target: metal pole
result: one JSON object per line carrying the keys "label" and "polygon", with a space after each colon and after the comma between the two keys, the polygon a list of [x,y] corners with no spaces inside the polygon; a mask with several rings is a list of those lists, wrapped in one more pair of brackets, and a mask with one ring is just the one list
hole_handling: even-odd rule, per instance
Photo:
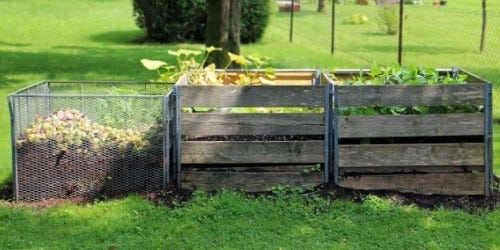
{"label": "metal pole", "polygon": [[405,1],[400,0],[402,1],[399,1],[399,27],[398,46],[398,64],[401,65],[402,65],[402,53],[403,47],[402,49],[403,31],[403,20],[404,6],[403,2]]}
{"label": "metal pole", "polygon": [[176,178],[177,188],[181,188],[181,154],[181,133],[182,135],[181,128],[181,109],[182,111],[181,104],[181,86],[176,86],[175,89],[175,99],[176,111],[175,109],[176,117],[175,140],[176,140],[175,145],[176,151],[175,149],[176,167]]}
{"label": "metal pole", "polygon": [[294,11],[294,1],[296,0],[291,0],[291,9],[290,13],[291,11],[290,18],[290,27],[289,42],[292,42],[293,34],[293,27]]}
{"label": "metal pole", "polygon": [[11,133],[12,161],[12,165],[13,175],[12,179],[13,183],[13,195],[15,202],[19,201],[18,186],[17,160],[17,152],[16,135],[17,137],[16,129],[17,131],[15,120],[15,115],[19,114],[18,109],[15,110],[15,101],[16,97],[10,96],[8,98],[8,102],[10,115],[11,129]]}
{"label": "metal pole", "polygon": [[334,174],[333,172],[334,179],[334,183],[339,186],[339,110],[339,101],[338,86],[333,84],[333,139],[333,145],[334,153],[333,166]]}
{"label": "metal pole", "polygon": [[335,36],[335,1],[332,1],[332,5],[331,28],[331,52],[332,56],[334,54]]}
{"label": "metal pole", "polygon": [[485,184],[484,188],[484,192],[485,196],[490,196],[490,186],[493,181],[493,172],[492,165],[493,167],[492,156],[492,142],[493,136],[492,129],[493,125],[492,120],[492,87],[490,83],[487,83],[485,87],[484,94],[484,131],[485,135],[484,136],[484,184]]}

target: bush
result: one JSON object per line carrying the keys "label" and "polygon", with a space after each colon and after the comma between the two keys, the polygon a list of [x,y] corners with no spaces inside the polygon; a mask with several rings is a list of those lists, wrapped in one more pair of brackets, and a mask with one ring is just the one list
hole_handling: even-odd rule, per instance
{"label": "bush", "polygon": [[395,35],[398,33],[399,25],[399,6],[396,4],[389,4],[385,4],[379,5],[378,16],[379,16],[378,20],[379,26],[382,30],[384,32],[387,34],[391,35]]}
{"label": "bush", "polygon": [[366,24],[369,22],[369,19],[367,15],[361,14],[353,14],[350,16],[346,16],[343,21],[342,23],[345,24],[351,24],[355,25]]}
{"label": "bush", "polygon": [[133,0],[134,15],[136,20],[136,24],[146,32],[148,38],[155,41],[166,42],[181,42],[192,41],[199,42],[204,41],[204,36],[206,21],[206,0],[190,0],[186,1],[168,0]]}
{"label": "bush", "polygon": [[252,43],[258,41],[263,35],[264,31],[267,26],[269,20],[270,10],[270,0],[243,0],[242,4],[242,8],[241,37],[241,42],[246,43]]}
{"label": "bush", "polygon": [[[197,42],[201,43],[205,42],[206,12],[206,0],[189,0],[185,1],[167,0],[133,0],[134,15],[138,26],[146,32],[148,38],[155,41],[166,42]],[[242,0],[241,38],[242,43],[255,42],[261,38],[268,23],[270,12],[270,0]]]}

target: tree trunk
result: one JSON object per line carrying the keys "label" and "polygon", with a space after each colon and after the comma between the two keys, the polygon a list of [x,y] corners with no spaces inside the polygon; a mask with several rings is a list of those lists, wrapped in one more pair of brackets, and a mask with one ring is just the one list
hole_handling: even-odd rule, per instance
{"label": "tree trunk", "polygon": [[[229,21],[228,39],[226,44],[224,48],[225,50],[234,54],[240,54],[240,38],[241,16],[242,0],[231,0],[230,8]],[[240,64],[232,63],[231,68],[240,68]]]}
{"label": "tree trunk", "polygon": [[[317,12],[324,13],[326,12],[325,1],[326,0],[318,0],[318,5]],[[335,4],[335,1],[331,1],[334,2],[331,4]]]}
{"label": "tree trunk", "polygon": [[230,0],[207,0],[207,9],[206,44],[207,47],[213,46],[217,48],[222,48],[224,51],[214,51],[210,53],[209,57],[206,62],[207,65],[213,63],[215,64],[217,68],[222,68],[226,66],[229,62],[229,57],[225,50],[228,39],[229,23],[230,4]]}
{"label": "tree trunk", "polygon": [[[240,54],[240,34],[241,12],[242,0],[207,0],[207,12],[206,43],[207,47],[213,46],[222,49],[222,51],[213,51],[209,56],[206,63],[207,65],[213,63],[215,64],[217,68],[223,68],[227,66],[230,61],[227,51],[236,54]],[[239,67],[235,64],[229,67]]]}
{"label": "tree trunk", "polygon": [[485,46],[486,35],[487,19],[487,13],[486,0],[482,0],[482,27],[481,31],[480,48],[480,53],[483,53]]}

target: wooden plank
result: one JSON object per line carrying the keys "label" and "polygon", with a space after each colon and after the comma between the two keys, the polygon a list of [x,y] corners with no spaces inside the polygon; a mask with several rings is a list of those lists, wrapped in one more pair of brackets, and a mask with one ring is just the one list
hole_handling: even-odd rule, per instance
{"label": "wooden plank", "polygon": [[183,164],[230,164],[291,163],[297,164],[302,163],[324,163],[324,141],[316,141],[240,141],[186,141],[182,143],[182,153],[181,160]]}
{"label": "wooden plank", "polygon": [[304,171],[309,171],[317,167],[315,164],[311,164],[291,165],[287,164],[259,165],[255,164],[241,165],[202,165],[198,164],[194,165],[188,165],[184,164],[182,167],[184,171],[199,171],[222,172],[295,172],[304,173]]}
{"label": "wooden plank", "polygon": [[484,195],[484,173],[456,173],[452,174],[446,173],[444,174],[413,174],[391,175],[371,175],[355,176],[341,177],[339,181],[339,186],[347,188],[366,190],[393,190],[401,192],[405,192],[425,194],[458,195]]}
{"label": "wooden plank", "polygon": [[466,114],[439,114],[417,115],[387,115],[365,116],[343,116],[339,118],[339,138],[365,138],[388,137],[417,137],[440,136],[480,136],[484,135],[484,113],[468,113]]}
{"label": "wooden plank", "polygon": [[181,97],[181,103],[182,107],[320,107],[324,106],[325,86],[187,86],[176,86],[180,89]]}
{"label": "wooden plank", "polygon": [[[274,76],[276,78],[272,81],[277,85],[312,85],[314,79],[317,71],[276,71]],[[238,78],[238,74],[246,74],[246,71],[228,71],[224,76],[224,82],[228,84],[234,83]],[[265,71],[250,71],[250,74],[259,74],[259,76],[265,76]]]}
{"label": "wooden plank", "polygon": [[224,188],[240,190],[247,192],[258,192],[269,191],[271,187],[280,185],[303,186],[320,185],[323,180],[323,173],[304,174],[300,173],[286,173],[280,172],[276,173],[270,172],[220,172],[198,171],[183,171],[182,176],[182,182],[183,188],[194,189],[199,189],[208,191],[220,189]]}
{"label": "wooden plank", "polygon": [[403,106],[426,105],[432,106],[445,105],[484,105],[484,92],[485,84],[460,84],[440,85],[436,84],[434,85],[395,85],[373,86],[337,86],[339,96],[338,103],[340,107],[355,106]]}
{"label": "wooden plank", "polygon": [[441,144],[377,144],[355,145],[339,145],[339,167],[393,167],[416,166],[484,166],[484,143],[443,143]]}
{"label": "wooden plank", "polygon": [[376,174],[374,175],[383,174],[412,174],[435,173],[452,173],[477,172],[484,172],[484,166],[420,166],[391,167],[382,167],[343,167],[339,169],[339,175],[365,175]]}
{"label": "wooden plank", "polygon": [[324,125],[323,114],[273,114],[269,113],[265,114],[231,114],[209,113],[187,113],[182,115],[182,123],[183,135],[194,136],[225,135],[324,135]]}

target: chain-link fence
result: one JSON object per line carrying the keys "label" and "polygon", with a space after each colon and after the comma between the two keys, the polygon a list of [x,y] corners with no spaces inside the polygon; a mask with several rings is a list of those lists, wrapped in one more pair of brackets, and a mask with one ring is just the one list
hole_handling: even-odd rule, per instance
{"label": "chain-link fence", "polygon": [[167,92],[171,85],[159,83],[109,82],[65,82],[47,81],[29,87],[12,94],[9,98],[13,121],[12,128],[14,164],[14,190],[16,200],[24,200],[28,201],[55,198],[74,198],[90,200],[100,196],[112,196],[141,191],[156,190],[164,185],[164,169],[162,143],[164,139],[163,103]]}

